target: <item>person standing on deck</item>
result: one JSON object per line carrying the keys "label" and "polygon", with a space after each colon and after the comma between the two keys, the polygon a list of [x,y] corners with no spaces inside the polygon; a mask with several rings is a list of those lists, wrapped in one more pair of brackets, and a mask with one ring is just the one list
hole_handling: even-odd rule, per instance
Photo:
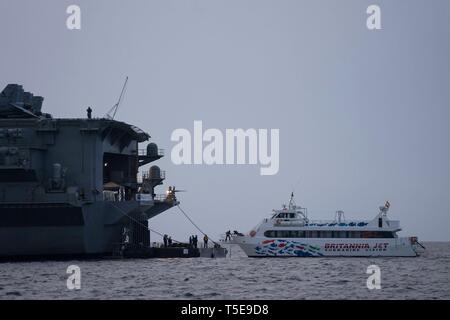
{"label": "person standing on deck", "polygon": [[198,243],[198,239],[196,234],[194,237],[193,235],[193,244],[194,248],[197,248]]}
{"label": "person standing on deck", "polygon": [[208,248],[208,237],[205,233],[203,240],[204,240],[204,248]]}

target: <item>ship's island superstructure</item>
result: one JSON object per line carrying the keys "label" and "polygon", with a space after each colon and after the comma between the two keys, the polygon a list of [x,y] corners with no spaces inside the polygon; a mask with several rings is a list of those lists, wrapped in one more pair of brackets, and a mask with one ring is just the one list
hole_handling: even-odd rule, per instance
{"label": "ship's island superstructure", "polygon": [[24,91],[21,85],[9,84],[0,95],[0,257],[26,256],[93,255],[111,254],[117,244],[138,247],[147,247],[151,244],[147,220],[178,204],[173,187],[163,195],[155,195],[155,187],[163,183],[166,174],[155,165],[147,171],[139,172],[143,166],[163,157],[163,151],[154,143],[149,143],[144,151],[139,148],[139,144],[149,140],[150,136],[135,126],[108,118],[92,118],[89,111],[87,118],[73,119],[57,119],[41,111],[43,98]]}

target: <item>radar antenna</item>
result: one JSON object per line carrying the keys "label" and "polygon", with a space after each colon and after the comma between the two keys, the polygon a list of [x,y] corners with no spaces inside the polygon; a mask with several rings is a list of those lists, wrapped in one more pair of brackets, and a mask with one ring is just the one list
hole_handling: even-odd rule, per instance
{"label": "radar antenna", "polygon": [[291,195],[289,203],[289,209],[294,209],[296,208],[296,204],[294,200],[294,192],[291,192]]}
{"label": "radar antenna", "polygon": [[340,223],[345,221],[345,214],[343,210],[337,210],[335,214],[335,221],[338,223]]}
{"label": "radar antenna", "polygon": [[123,100],[124,95],[126,90],[128,80],[128,76],[127,76],[123,85],[121,93],[117,102],[109,111],[106,115],[107,118],[111,120],[114,120],[116,114],[120,105]]}
{"label": "radar antenna", "polygon": [[390,202],[388,201],[386,201],[384,206],[380,206],[379,208],[382,215],[385,216],[386,216],[388,211],[390,207]]}

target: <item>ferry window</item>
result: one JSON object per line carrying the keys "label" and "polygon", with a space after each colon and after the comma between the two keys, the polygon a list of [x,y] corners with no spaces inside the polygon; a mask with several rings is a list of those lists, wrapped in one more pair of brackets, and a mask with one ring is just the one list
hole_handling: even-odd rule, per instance
{"label": "ferry window", "polygon": [[269,230],[264,232],[264,236],[270,238],[304,238],[308,236],[309,233],[309,237],[313,236],[312,232],[319,233],[316,231],[307,231],[287,230]]}
{"label": "ferry window", "polygon": [[353,238],[360,238],[361,236],[359,231],[353,231],[351,232],[350,233],[350,237]]}
{"label": "ferry window", "polygon": [[393,238],[395,237],[393,232],[387,231],[365,231],[361,232],[361,237],[364,238]]}
{"label": "ferry window", "polygon": [[275,237],[275,231],[269,230],[271,231],[265,231],[264,234],[265,237],[269,237],[270,238]]}
{"label": "ferry window", "polygon": [[321,237],[324,238],[331,238],[332,236],[332,232],[330,231],[322,231],[322,233]]}
{"label": "ferry window", "polygon": [[361,233],[361,237],[364,238],[375,238],[375,232],[368,231],[364,231],[362,232]]}
{"label": "ferry window", "polygon": [[264,232],[264,236],[272,238],[335,238],[395,238],[395,233],[388,231],[329,231],[307,231],[285,230],[272,230]]}
{"label": "ferry window", "polygon": [[394,236],[393,232],[385,231],[381,232],[379,232],[380,234],[380,238],[394,238]]}

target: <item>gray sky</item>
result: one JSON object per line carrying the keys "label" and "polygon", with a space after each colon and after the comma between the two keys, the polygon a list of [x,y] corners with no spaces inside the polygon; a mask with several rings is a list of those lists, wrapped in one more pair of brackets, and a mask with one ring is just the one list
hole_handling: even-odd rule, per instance
{"label": "gray sky", "polygon": [[[347,218],[372,218],[386,199],[391,201],[390,218],[401,220],[404,235],[417,235],[424,240],[450,240],[450,126],[450,1],[326,1],[208,0],[148,1],[38,1],[0,0],[0,86],[18,82],[27,90],[45,97],[43,110],[59,117],[84,117],[86,106],[93,106],[95,116],[103,116],[116,101],[126,74],[130,77],[127,94],[116,118],[136,125],[149,133],[168,156],[156,163],[168,172],[165,187],[170,184],[189,191],[179,195],[184,210],[214,238],[227,229],[248,231],[275,208],[286,202],[294,185],[297,202],[307,207],[311,218],[332,219],[337,208],[345,210]],[[171,132],[178,128],[193,129],[193,120],[202,120],[205,128],[280,128],[280,172],[274,176],[259,176],[259,166],[174,166],[170,160]],[[150,221],[151,227],[183,240],[196,231],[175,208]],[[66,7],[77,3],[82,9],[82,31],[71,31],[66,28]],[[371,4],[381,5],[383,30],[369,31],[366,27],[366,9]]]}

